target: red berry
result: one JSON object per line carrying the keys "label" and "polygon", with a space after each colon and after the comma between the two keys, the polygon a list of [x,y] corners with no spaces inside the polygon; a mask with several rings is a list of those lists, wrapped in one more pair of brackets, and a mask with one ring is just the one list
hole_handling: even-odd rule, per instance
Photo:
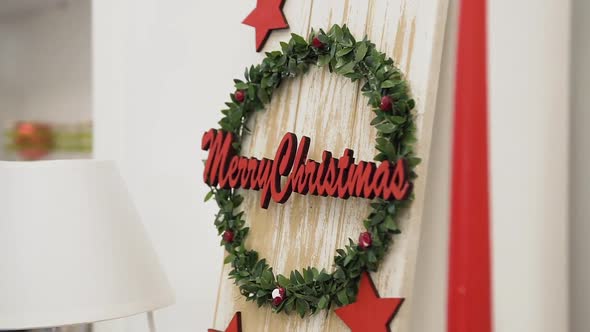
{"label": "red berry", "polygon": [[285,298],[286,296],[286,292],[285,288],[280,287],[273,289],[272,296],[274,298],[278,297]]}
{"label": "red berry", "polygon": [[389,96],[384,96],[381,98],[380,109],[383,111],[389,111],[392,109],[393,101],[391,97]]}
{"label": "red berry", "polygon": [[360,242],[358,244],[361,249],[366,249],[372,245],[372,236],[370,232],[364,232],[360,234],[358,242]]}
{"label": "red berry", "polygon": [[237,101],[241,103],[242,102],[245,100],[245,95],[244,91],[241,90],[237,90],[235,93],[235,97]]}
{"label": "red berry", "polygon": [[272,296],[272,304],[275,306],[279,306],[286,298],[286,291],[285,289],[281,287],[278,287],[274,289],[271,294]]}
{"label": "red berry", "polygon": [[317,36],[313,38],[312,43],[313,47],[318,48],[323,48],[324,45]]}
{"label": "red berry", "polygon": [[277,297],[272,299],[272,305],[276,307],[277,307],[283,303],[284,299],[285,298],[279,297]]}
{"label": "red berry", "polygon": [[224,232],[222,236],[223,240],[228,243],[232,243],[234,239],[234,232],[230,230],[228,230]]}

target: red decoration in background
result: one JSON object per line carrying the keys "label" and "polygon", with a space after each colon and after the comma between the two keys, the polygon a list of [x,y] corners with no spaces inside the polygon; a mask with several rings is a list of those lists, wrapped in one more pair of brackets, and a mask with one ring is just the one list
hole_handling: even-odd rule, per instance
{"label": "red decoration in background", "polygon": [[[232,320],[224,332],[242,332],[241,313],[237,311]],[[208,332],[223,332],[218,330],[212,329],[208,329]]]}
{"label": "red decoration in background", "polygon": [[395,316],[404,300],[403,298],[380,298],[368,272],[364,272],[361,277],[356,302],[335,310],[335,312],[342,321],[354,332],[390,332],[389,324]]}
{"label": "red decoration in background", "polygon": [[448,318],[447,332],[488,332],[492,331],[491,312],[491,285],[489,215],[488,170],[487,121],[486,28],[486,0],[462,0],[460,8],[458,51],[456,82],[452,172],[450,245],[448,295]]}
{"label": "red decoration in background", "polygon": [[259,52],[264,45],[269,35],[272,30],[288,28],[288,24],[282,11],[284,0],[257,0],[257,7],[246,17],[242,23],[254,27],[256,31],[256,51]]}
{"label": "red decoration in background", "polygon": [[36,160],[43,157],[49,153],[53,146],[53,134],[50,126],[45,124],[32,122],[20,122],[16,124],[13,139],[13,143],[17,151],[24,160]]}

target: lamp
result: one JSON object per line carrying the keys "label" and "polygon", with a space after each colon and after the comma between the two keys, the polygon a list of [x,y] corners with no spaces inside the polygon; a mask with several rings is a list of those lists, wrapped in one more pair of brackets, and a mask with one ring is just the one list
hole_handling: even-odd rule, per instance
{"label": "lamp", "polygon": [[154,329],[151,311],[172,304],[174,296],[114,162],[86,160],[18,162],[0,162],[0,330],[52,327],[108,320],[148,312],[150,328]]}

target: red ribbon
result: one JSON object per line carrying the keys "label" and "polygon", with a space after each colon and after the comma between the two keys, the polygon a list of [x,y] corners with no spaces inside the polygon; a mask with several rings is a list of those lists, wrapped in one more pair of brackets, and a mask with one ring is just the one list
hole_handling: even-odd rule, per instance
{"label": "red ribbon", "polygon": [[488,332],[492,331],[490,243],[487,124],[487,81],[486,58],[486,0],[462,0],[460,9],[456,80],[452,172],[451,212],[447,332]]}

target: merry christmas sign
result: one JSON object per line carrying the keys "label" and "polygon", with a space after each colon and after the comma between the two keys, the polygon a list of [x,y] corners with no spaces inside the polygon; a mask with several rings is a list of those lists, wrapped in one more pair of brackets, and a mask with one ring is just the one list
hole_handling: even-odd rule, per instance
{"label": "merry christmas sign", "polygon": [[213,326],[221,331],[404,331],[408,329],[417,248],[420,234],[428,157],[447,4],[445,0],[303,1],[258,0],[256,6],[243,23],[253,27],[253,49],[262,50],[260,64],[245,64],[245,75],[229,83],[230,97],[220,115],[219,126],[204,133],[200,147],[208,154],[202,181],[212,189],[205,199],[217,202],[219,213],[212,219],[227,253]]}

